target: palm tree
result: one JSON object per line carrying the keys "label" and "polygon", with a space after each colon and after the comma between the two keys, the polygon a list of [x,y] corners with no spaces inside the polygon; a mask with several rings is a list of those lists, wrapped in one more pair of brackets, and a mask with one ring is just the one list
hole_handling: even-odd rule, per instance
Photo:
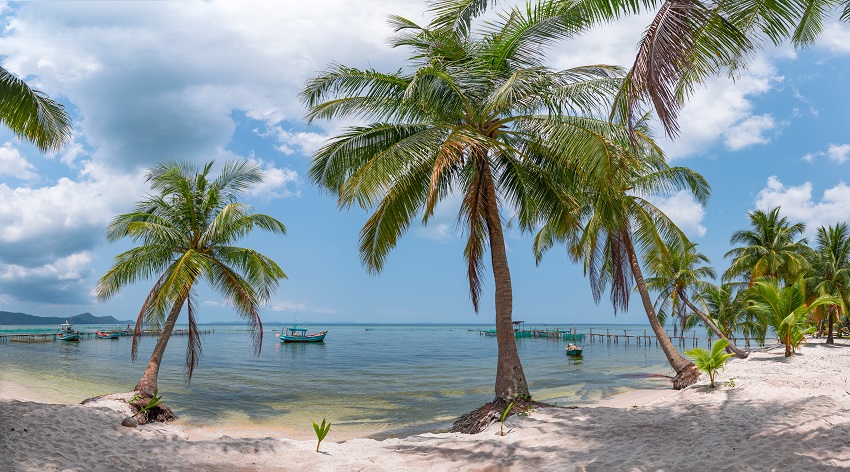
{"label": "palm tree", "polygon": [[153,287],[142,304],[135,326],[131,357],[135,360],[142,324],[147,323],[159,328],[161,332],[146,369],[134,390],[139,393],[138,405],[145,405],[157,392],[157,375],[165,348],[180,313],[186,305],[188,318],[188,343],[186,355],[187,383],[191,378],[201,353],[200,339],[196,323],[197,315],[195,295],[199,281],[205,280],[232,304],[237,314],[248,321],[252,329],[255,353],[259,354],[262,343],[262,325],[257,308],[269,300],[280,280],[287,277],[274,261],[252,249],[231,245],[256,228],[285,235],[284,225],[270,216],[254,213],[250,207],[238,201],[238,197],[252,185],[262,181],[261,168],[249,162],[228,162],[216,179],[209,179],[213,161],[199,169],[189,164],[168,162],[159,165],[147,172],[147,180],[155,194],[139,202],[133,212],[117,216],[108,226],[107,237],[111,242],[127,237],[142,244],[116,256],[114,266],[100,279],[96,289],[99,300],[107,300],[128,284],[159,274]]}
{"label": "palm tree", "polygon": [[802,278],[787,287],[781,288],[778,280],[767,277],[758,280],[748,290],[748,308],[759,316],[764,318],[775,331],[781,343],[785,344],[785,357],[790,357],[795,349],[803,340],[806,333],[804,326],[811,311],[822,305],[839,303],[834,297],[823,295],[806,304],[806,295]]}
{"label": "palm tree", "polygon": [[[388,73],[334,64],[306,84],[301,96],[308,109],[307,120],[357,117],[371,123],[347,128],[315,152],[309,178],[338,196],[341,209],[357,204],[366,209],[376,208],[360,232],[360,257],[368,272],[380,273],[391,250],[418,214],[426,225],[440,201],[451,194],[462,196],[458,219],[467,239],[464,254],[472,304],[478,312],[484,257],[488,248],[495,287],[495,311],[498,351],[494,401],[486,414],[498,416],[510,401],[529,398],[528,385],[521,364],[512,327],[512,286],[504,240],[502,219],[506,204],[517,211],[516,220],[521,229],[531,229],[542,211],[567,204],[554,178],[566,159],[581,154],[605,152],[608,142],[602,137],[610,127],[606,121],[584,117],[610,105],[604,101],[619,87],[618,70],[607,66],[591,66],[555,71],[543,64],[547,44],[581,30],[582,18],[572,18],[572,30],[562,26],[571,19],[531,5],[527,10],[513,9],[475,31],[467,24],[422,27],[400,16],[389,19],[397,31],[390,44],[413,49],[407,68]],[[478,427],[463,427],[463,431],[478,431]]]}
{"label": "palm tree", "polygon": [[846,222],[827,227],[819,227],[816,239],[817,246],[814,255],[809,280],[814,287],[814,292],[823,295],[829,295],[834,297],[838,303],[821,307],[827,311],[828,325],[828,334],[826,343],[834,345],[833,332],[833,325],[840,319],[841,313],[847,313],[848,306],[850,306],[850,231]]}
{"label": "palm tree", "polygon": [[789,224],[787,218],[779,216],[780,207],[776,207],[766,212],[759,210],[747,213],[753,228],[734,232],[730,239],[730,244],[742,244],[726,253],[724,257],[732,257],[732,263],[724,275],[724,280],[732,280],[736,278],[746,279],[750,287],[757,278],[770,277],[788,282],[796,279],[809,265],[807,257],[811,252],[804,238],[800,238],[805,229],[804,223]]}
{"label": "palm tree", "polygon": [[[628,309],[631,286],[636,285],[650,324],[669,362],[677,374],[673,381],[674,388],[680,389],[692,384],[698,379],[699,372],[694,365],[677,351],[659,322],[642,273],[639,255],[651,250],[665,251],[665,242],[685,237],[679,229],[649,198],[684,190],[691,192],[698,201],[704,204],[710,195],[709,186],[703,177],[688,168],[667,166],[660,149],[646,142],[636,154],[628,140],[619,143],[618,152],[611,153],[594,162],[576,162],[575,172],[577,180],[574,184],[579,188],[580,227],[565,223],[561,220],[549,220],[535,238],[534,251],[539,262],[541,255],[559,241],[566,243],[570,255],[574,260],[583,262],[585,271],[589,276],[592,292],[597,304],[610,284],[610,297],[615,311]],[[647,130],[642,120],[635,129],[639,135],[646,135]]]}
{"label": "palm tree", "polygon": [[0,122],[11,130],[21,139],[32,143],[43,152],[58,151],[71,137],[71,119],[63,107],[38,90],[31,89],[24,81],[0,66]]}
{"label": "palm tree", "polygon": [[736,346],[728,339],[728,335],[716,326],[712,319],[695,306],[691,299],[693,296],[699,298],[701,292],[706,286],[704,279],[717,277],[714,268],[700,265],[711,261],[703,254],[696,251],[696,245],[685,239],[677,239],[660,248],[651,248],[646,257],[648,269],[653,276],[646,279],[647,288],[659,291],[659,295],[656,301],[656,308],[669,304],[673,313],[677,314],[682,323],[682,334],[686,327],[686,310],[689,309],[718,337],[727,341],[725,347],[739,358],[744,359],[750,354]]}
{"label": "palm tree", "polygon": [[[709,283],[702,286],[698,299],[705,308],[705,312],[709,315],[713,323],[723,334],[727,339],[736,332],[741,332],[744,336],[747,348],[751,336],[758,338],[755,328],[748,317],[749,313],[744,302],[744,297],[739,289],[741,284],[736,282],[727,282],[720,285]],[[731,353],[731,349],[727,348]]]}

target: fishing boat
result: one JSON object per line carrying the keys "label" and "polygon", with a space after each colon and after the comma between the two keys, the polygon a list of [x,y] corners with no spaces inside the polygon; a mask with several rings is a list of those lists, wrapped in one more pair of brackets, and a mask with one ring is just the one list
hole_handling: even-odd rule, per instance
{"label": "fishing boat", "polygon": [[74,330],[71,324],[65,323],[59,326],[59,331],[56,335],[56,340],[67,341],[80,341],[80,333]]}
{"label": "fishing boat", "polygon": [[567,357],[568,356],[573,356],[573,357],[582,355],[583,348],[575,345],[571,343],[569,343],[565,348]]}
{"label": "fishing boat", "polygon": [[309,342],[323,342],[328,331],[323,331],[311,334],[306,334],[307,328],[297,328],[295,324],[291,327],[286,329],[286,334],[279,334],[280,342],[286,343]]}
{"label": "fishing boat", "polygon": [[98,330],[95,335],[100,339],[117,339],[122,335],[118,332],[112,331],[102,331]]}

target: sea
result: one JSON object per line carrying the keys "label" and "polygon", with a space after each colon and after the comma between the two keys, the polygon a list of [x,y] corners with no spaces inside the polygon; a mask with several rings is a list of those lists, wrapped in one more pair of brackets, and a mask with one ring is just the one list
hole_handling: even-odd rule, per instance
{"label": "sea", "polygon": [[[447,429],[453,420],[493,399],[497,351],[496,337],[483,335],[490,325],[369,324],[307,324],[308,333],[329,330],[324,343],[281,344],[277,336],[285,326],[266,326],[260,355],[255,356],[247,327],[240,325],[201,325],[203,354],[189,384],[185,377],[186,336],[173,336],[169,342],[159,374],[158,383],[162,401],[170,406],[184,424],[203,427],[229,423],[245,427],[311,431],[311,422],[327,418],[337,431],[384,437]],[[668,387],[672,372],[658,344],[592,342],[584,338],[582,358],[569,358],[564,351],[567,341],[542,338],[519,338],[516,343],[533,399],[557,405],[582,405],[628,390]],[[92,338],[78,342],[0,343],[0,378],[31,387],[61,402],[74,403],[98,395],[130,391],[144,371],[156,338],[142,337],[136,362],[130,361],[131,336],[112,340]],[[648,325],[576,325],[578,333],[599,332],[642,334]],[[0,326],[0,333],[50,331],[56,328],[41,326]],[[525,329],[555,329],[551,326],[526,324]],[[74,325],[77,330],[90,331],[103,327]]]}

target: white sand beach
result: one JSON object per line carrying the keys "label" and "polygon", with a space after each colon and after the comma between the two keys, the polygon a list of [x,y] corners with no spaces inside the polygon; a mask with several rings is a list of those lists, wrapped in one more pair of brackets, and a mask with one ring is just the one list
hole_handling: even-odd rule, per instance
{"label": "white sand beach", "polygon": [[[477,435],[442,433],[381,440],[362,438],[339,440],[332,429],[317,454],[315,441],[288,439],[270,431],[269,437],[235,437],[234,433],[211,439],[209,432],[171,425],[148,425],[134,429],[120,426],[125,414],[103,406],[49,404],[38,393],[7,383],[0,384],[0,471],[99,471],[134,470],[275,471],[279,470],[370,471],[425,470],[433,471],[568,470],[767,471],[850,469],[850,342],[839,339],[834,347],[813,339],[791,358],[785,359],[781,347],[753,353],[747,360],[731,360],[718,377],[718,388],[710,389],[705,375],[697,385],[680,392],[661,390],[630,392],[574,409],[554,408],[540,409],[528,416],[512,416],[505,423],[506,436],[499,436],[498,424]],[[722,385],[734,377],[734,387]]]}

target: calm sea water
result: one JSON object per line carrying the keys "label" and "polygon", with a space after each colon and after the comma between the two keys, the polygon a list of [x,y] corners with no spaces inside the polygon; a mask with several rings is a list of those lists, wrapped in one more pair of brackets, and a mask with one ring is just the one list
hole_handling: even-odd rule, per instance
{"label": "calm sea water", "polygon": [[[187,424],[208,425],[220,422],[287,428],[309,428],[310,419],[328,418],[338,429],[388,434],[445,428],[459,415],[492,400],[497,347],[495,338],[478,334],[490,326],[470,325],[308,325],[309,332],[330,330],[324,344],[280,344],[275,336],[281,328],[267,326],[261,356],[254,357],[248,332],[240,326],[202,326],[215,332],[203,336],[203,355],[190,384],[184,384],[183,366],[187,339],[177,336],[170,340],[159,375],[159,387],[164,399]],[[656,374],[673,374],[658,346],[584,342],[584,357],[578,361],[565,356],[565,342],[527,337],[516,341],[534,399],[560,405],[587,403],[626,390],[670,385]],[[61,400],[75,402],[97,395],[130,390],[142,374],[156,338],[142,338],[137,363],[130,362],[131,337],[114,340],[86,339],[80,342],[16,343],[0,344],[0,377],[25,383]],[[45,331],[45,327],[0,327],[0,331]],[[644,326],[609,326],[611,331],[644,330]],[[589,326],[579,326],[580,333]]]}

